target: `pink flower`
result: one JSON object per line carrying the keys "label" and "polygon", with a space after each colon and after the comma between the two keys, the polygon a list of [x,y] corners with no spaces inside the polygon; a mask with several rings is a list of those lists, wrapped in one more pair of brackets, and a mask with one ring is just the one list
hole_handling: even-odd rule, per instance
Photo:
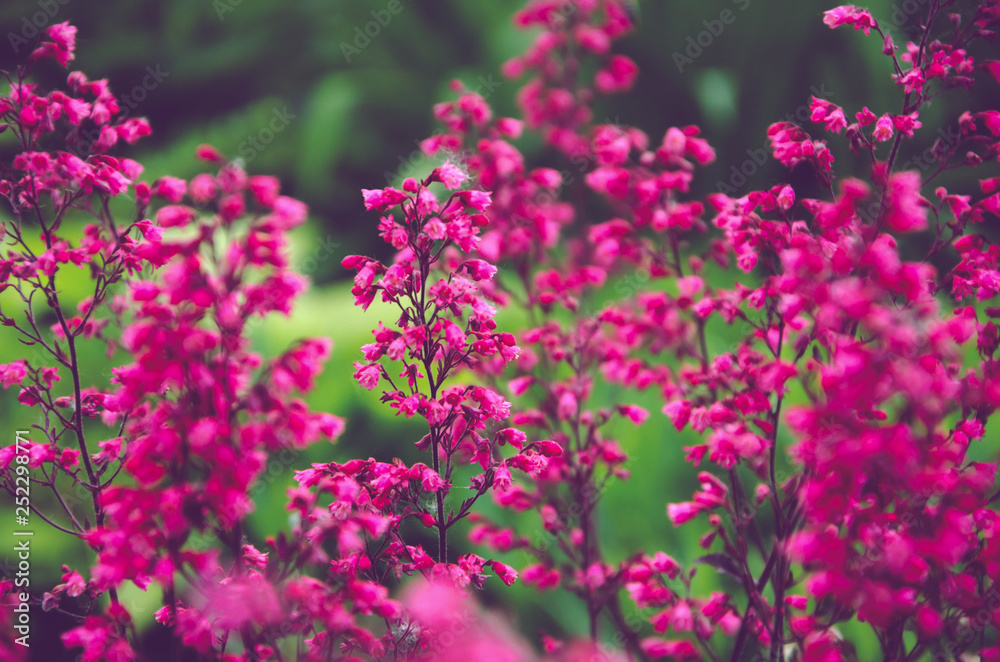
{"label": "pink flower", "polygon": [[576,416],[578,409],[578,401],[576,396],[570,391],[566,391],[560,396],[558,404],[557,411],[560,420],[569,420]]}
{"label": "pink flower", "polygon": [[908,137],[914,137],[914,130],[919,128],[923,125],[917,118],[919,113],[916,111],[907,115],[891,115],[895,129],[901,132]]}
{"label": "pink flower", "polygon": [[277,178],[269,176],[253,176],[248,179],[248,186],[256,202],[267,209],[273,208],[279,196],[280,188],[280,183]]}
{"label": "pink flower", "polygon": [[446,161],[445,164],[435,169],[431,174],[431,179],[441,181],[448,190],[458,190],[467,177],[465,173],[450,161]]}
{"label": "pink flower", "polygon": [[907,171],[894,174],[890,177],[886,198],[887,208],[885,219],[886,224],[890,229],[899,232],[911,232],[923,230],[927,227],[927,219],[928,211],[920,194],[922,181],[920,173],[916,171]]}
{"label": "pink flower", "polygon": [[380,211],[385,211],[393,208],[404,200],[409,198],[404,192],[388,187],[384,189],[369,190],[367,189],[362,189],[366,209],[371,210],[376,209]]}
{"label": "pink flower", "polygon": [[456,351],[463,351],[466,347],[468,340],[467,336],[460,326],[449,320],[445,320],[444,324],[445,328],[445,339],[449,348]]}
{"label": "pink flower", "polygon": [[458,271],[464,270],[468,272],[471,278],[478,281],[487,280],[491,280],[497,272],[497,268],[491,264],[483,260],[468,260],[460,265]]}
{"label": "pink flower", "polygon": [[834,9],[824,12],[824,23],[830,27],[835,28],[841,25],[854,25],[855,30],[863,30],[865,35],[869,35],[872,28],[877,28],[878,25],[869,12],[856,6],[841,6]]}
{"label": "pink flower", "polygon": [[877,120],[876,125],[872,133],[873,137],[876,141],[883,142],[891,139],[894,133],[894,124],[890,115],[886,114],[881,117]]}
{"label": "pink flower", "polygon": [[935,637],[941,632],[943,624],[943,620],[938,611],[927,605],[922,605],[917,609],[916,620],[918,629],[921,635],[926,638]]}
{"label": "pink flower", "polygon": [[362,387],[368,390],[372,390],[377,387],[381,373],[381,367],[378,363],[368,364],[364,364],[356,362],[354,364],[355,370],[354,377]]}
{"label": "pink flower", "polygon": [[218,149],[210,145],[202,144],[196,148],[195,154],[198,159],[214,163],[221,164],[225,163],[225,158]]}
{"label": "pink flower", "polygon": [[811,103],[811,109],[812,111],[811,120],[816,123],[823,123],[827,131],[838,133],[847,126],[847,122],[843,109],[827,101],[813,97]]}
{"label": "pink flower", "polygon": [[649,412],[643,408],[637,405],[631,405],[627,404],[618,406],[619,413],[629,418],[635,425],[640,425],[645,422],[649,415]]}
{"label": "pink flower", "polygon": [[983,120],[986,125],[988,130],[995,136],[1000,136],[1000,111],[994,110],[990,110],[977,113],[977,117]]}
{"label": "pink flower", "polygon": [[189,188],[191,197],[194,203],[198,205],[204,204],[213,199],[218,193],[218,187],[215,177],[206,173],[197,175],[190,181]]}
{"label": "pink flower", "polygon": [[444,240],[447,236],[447,228],[440,218],[434,217],[427,221],[424,226],[424,230],[428,237],[435,240]]}
{"label": "pink flower", "polygon": [[133,144],[141,138],[151,135],[151,129],[148,121],[142,118],[129,118],[115,128],[118,138],[124,140],[129,144]]}
{"label": "pink flower", "polygon": [[690,402],[682,400],[678,400],[667,403],[663,408],[663,413],[667,415],[671,420],[678,431],[681,431],[687,424],[691,417],[692,407]]}
{"label": "pink flower", "polygon": [[67,21],[50,26],[46,30],[46,35],[50,38],[64,51],[71,53],[75,50],[75,42],[77,31],[76,27]]}
{"label": "pink flower", "polygon": [[512,585],[518,578],[518,574],[512,567],[498,561],[492,560],[490,564],[497,576],[508,586]]}
{"label": "pink flower", "polygon": [[62,580],[66,588],[66,594],[72,597],[77,597],[83,594],[86,589],[86,583],[79,573],[75,570],[63,574]]}
{"label": "pink flower", "polygon": [[901,85],[907,94],[912,93],[920,94],[923,90],[926,80],[923,71],[919,68],[914,68],[901,75],[894,75],[897,85]]}
{"label": "pink flower", "polygon": [[56,59],[63,67],[67,66],[68,62],[75,58],[75,40],[77,28],[66,22],[49,26],[44,33],[53,41],[42,43],[31,55],[31,60],[49,57]]}
{"label": "pink flower", "polygon": [[532,447],[536,448],[540,454],[550,457],[558,456],[562,454],[563,450],[560,444],[551,440],[540,440],[532,443]]}
{"label": "pink flower", "polygon": [[222,198],[219,202],[219,216],[227,223],[231,223],[245,214],[246,210],[246,204],[243,194],[231,194]]}
{"label": "pink flower", "polygon": [[559,171],[551,168],[537,168],[531,172],[531,180],[548,189],[555,189],[561,186],[563,179]]}
{"label": "pink flower", "polygon": [[644,639],[640,642],[640,646],[645,654],[653,658],[657,658],[668,657],[674,660],[692,661],[701,659],[701,655],[697,648],[690,641],[676,640],[665,640],[653,637],[649,637]]}
{"label": "pink flower", "polygon": [[173,204],[180,203],[187,191],[187,185],[184,179],[167,176],[159,179],[154,183],[153,194],[163,198]]}
{"label": "pink flower", "polygon": [[185,227],[194,220],[195,216],[194,210],[188,207],[179,205],[169,205],[157,210],[156,223],[162,228]]}
{"label": "pink flower", "polygon": [[785,211],[791,209],[795,202],[795,194],[793,188],[786,185],[780,190],[778,197],[778,206]]}
{"label": "pink flower", "polygon": [[491,194],[487,191],[475,190],[466,190],[455,194],[466,204],[481,212],[485,210],[492,202]]}
{"label": "pink flower", "polygon": [[611,44],[611,39],[604,30],[584,24],[578,24],[574,31],[574,35],[580,46],[597,54],[603,54],[609,51]]}
{"label": "pink flower", "polygon": [[253,545],[245,544],[243,547],[243,555],[244,559],[248,564],[261,570],[266,570],[267,565],[268,553],[263,553],[256,549]]}
{"label": "pink flower", "polygon": [[532,376],[525,376],[513,379],[508,383],[508,387],[513,395],[520,396],[524,394],[531,386],[536,379]]}
{"label": "pink flower", "polygon": [[627,197],[629,181],[631,175],[627,169],[619,168],[598,168],[587,173],[585,180],[588,186],[595,191],[612,197],[621,198]]}
{"label": "pink flower", "polygon": [[595,77],[595,87],[603,93],[610,93],[624,91],[631,88],[638,74],[638,67],[630,58],[620,55],[614,55],[608,65],[597,73]]}
{"label": "pink flower", "polygon": [[497,130],[504,136],[515,140],[521,136],[523,129],[523,122],[514,118],[502,118],[497,121]]}
{"label": "pink flower", "polygon": [[561,576],[558,570],[549,569],[540,564],[536,564],[524,568],[521,577],[526,584],[537,586],[540,591],[544,591],[558,587],[561,581]]}
{"label": "pink flower", "polygon": [[79,464],[80,451],[76,449],[64,448],[60,454],[58,462],[63,468],[72,469],[76,468]]}
{"label": "pink flower", "polygon": [[672,611],[672,627],[677,632],[691,632],[694,628],[694,619],[690,607],[686,601],[680,600],[674,607]]}
{"label": "pink flower", "polygon": [[72,98],[67,98],[62,102],[63,109],[66,113],[68,121],[75,126],[79,126],[85,119],[89,117],[92,111],[92,105],[80,99]]}
{"label": "pink flower", "polygon": [[512,477],[506,462],[501,462],[494,470],[494,478],[492,487],[499,493],[503,493],[510,490]]}
{"label": "pink flower", "polygon": [[527,436],[525,432],[515,428],[504,428],[496,433],[496,439],[501,446],[507,443],[519,450],[523,449]]}
{"label": "pink flower", "polygon": [[684,502],[682,503],[676,503],[668,504],[667,509],[668,516],[674,526],[678,526],[694,518],[702,511],[702,507],[693,502]]}
{"label": "pink flower", "polygon": [[90,616],[84,620],[83,624],[62,634],[61,639],[66,648],[84,648],[81,658],[82,662],[128,662],[137,658],[125,639],[120,638],[118,631],[118,625],[110,618],[103,616]]}
{"label": "pink flower", "polygon": [[211,615],[213,624],[226,630],[239,628],[246,623],[265,625],[277,622],[281,619],[281,608],[273,586],[259,573],[243,577],[231,578],[225,583],[219,585],[209,592],[204,612]]}
{"label": "pink flower", "polygon": [[867,126],[876,121],[876,115],[870,111],[866,106],[860,112],[856,113],[856,118],[860,126]]}
{"label": "pink flower", "polygon": [[21,384],[27,375],[27,363],[23,360],[18,360],[9,364],[0,364],[0,382],[5,390],[12,386]]}
{"label": "pink flower", "polygon": [[425,467],[423,467],[420,474],[421,486],[425,492],[438,492],[447,486],[447,483],[441,478],[439,474],[432,469]]}

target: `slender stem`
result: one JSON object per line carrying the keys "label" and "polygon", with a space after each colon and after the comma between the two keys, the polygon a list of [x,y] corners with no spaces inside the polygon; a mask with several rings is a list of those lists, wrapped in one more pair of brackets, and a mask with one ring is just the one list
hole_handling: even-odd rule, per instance
{"label": "slender stem", "polygon": [[623,613],[619,597],[616,593],[609,601],[608,606],[608,610],[618,630],[624,639],[629,655],[630,659],[636,659],[644,661],[649,660],[640,647],[639,634],[630,627]]}

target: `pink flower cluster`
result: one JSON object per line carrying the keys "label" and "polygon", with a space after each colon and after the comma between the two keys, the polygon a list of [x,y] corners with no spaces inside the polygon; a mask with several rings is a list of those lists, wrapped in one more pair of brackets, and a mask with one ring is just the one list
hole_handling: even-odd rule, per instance
{"label": "pink flower cluster", "polygon": [[[265,577],[267,554],[248,553],[242,528],[270,453],[299,450],[323,438],[336,439],[345,423],[331,414],[312,412],[298,394],[309,392],[331,348],[328,339],[305,340],[278,357],[266,358],[252,351],[248,334],[255,320],[277,311],[288,315],[307,282],[288,268],[287,232],[306,221],[306,206],[282,194],[276,178],[249,175],[207,146],[198,152],[216,168],[186,181],[172,176],[145,183],[140,163],[108,154],[120,139],[129,144],[150,132],[144,119],[117,120],[120,109],[105,80],[91,82],[79,71],[67,75],[68,90],[42,94],[24,66],[0,103],[3,119],[22,147],[0,179],[0,190],[13,211],[14,221],[0,233],[7,242],[0,265],[0,288],[14,294],[22,309],[0,310],[0,320],[36,350],[27,358],[0,367],[4,388],[20,387],[19,402],[40,411],[33,442],[23,443],[36,492],[49,491],[60,510],[33,514],[90,546],[97,554],[92,568],[64,569],[63,582],[40,596],[41,607],[79,615],[80,626],[61,634],[67,648],[83,647],[83,660],[135,660],[135,626],[117,591],[128,581],[145,590],[155,581],[165,597],[159,620],[172,626],[180,643],[204,654],[224,646],[229,633],[252,625],[265,628],[243,638],[247,649],[259,648],[285,616],[278,595],[286,588]],[[73,58],[75,28],[64,23],[50,27],[28,64],[50,57],[64,65]],[[80,354],[95,343],[105,345],[109,360],[123,352],[130,360],[113,370],[110,382],[89,385]],[[63,282],[72,278],[90,282],[91,295],[77,302],[63,294]],[[112,199],[134,199],[134,222],[120,225],[113,216]],[[14,492],[10,471],[17,450],[11,445],[0,451],[6,486]],[[71,222],[87,212],[94,221],[75,231]],[[95,418],[106,426],[102,434],[86,419]],[[44,151],[43,144],[62,146],[62,151]]]}
{"label": "pink flower cluster", "polygon": [[[1000,404],[999,252],[991,226],[1000,214],[1000,110],[974,107],[951,119],[958,139],[932,147],[935,162],[920,170],[899,166],[900,152],[926,135],[927,104],[950,89],[1000,82],[1000,62],[980,59],[981,41],[1000,27],[1000,1],[983,0],[959,16],[937,1],[922,7],[918,39],[899,48],[870,11],[848,5],[825,12],[825,24],[878,35],[902,103],[897,112],[848,107],[812,97],[810,121],[830,136],[821,140],[791,121],[773,124],[767,134],[775,159],[791,170],[804,163],[816,180],[733,194],[692,195],[695,173],[719,158],[696,126],[660,128],[656,133],[593,121],[594,96],[629,89],[639,70],[612,45],[634,26],[625,0],[531,0],[514,21],[537,35],[529,50],[503,67],[511,79],[530,74],[518,97],[524,119],[496,117],[484,98],[454,83],[458,98],[433,108],[444,130],[421,144],[438,165],[425,177],[361,193],[393,258],[345,257],[356,305],[380,317],[352,377],[422,432],[399,446],[423,460],[336,458],[297,469],[287,496],[288,528],[254,547],[245,530],[267,461],[343,434],[345,421],[305,405],[332,344],[309,338],[272,357],[254,352],[249,335],[256,320],[276,311],[287,315],[307,283],[288,266],[287,233],[307,220],[306,206],[283,195],[275,178],[249,175],[207,145],[197,151],[208,172],[144,183],[141,164],[112,154],[150,132],[143,119],[123,119],[107,84],[70,72],[65,91],[47,92],[28,80],[30,66],[47,59],[65,67],[74,58],[75,27],[53,25],[0,102],[1,122],[18,139],[19,153],[0,170],[0,190],[14,214],[0,229],[1,323],[30,349],[0,370],[0,384],[39,416],[34,442],[0,449],[3,486],[14,496],[16,462],[59,507],[31,514],[91,547],[96,561],[63,565],[59,584],[29,595],[32,607],[60,610],[78,619],[60,638],[85,661],[151,659],[119,591],[127,582],[163,593],[155,618],[185,655],[224,660],[346,660],[539,660],[508,622],[476,606],[471,592],[515,583],[580,604],[575,632],[529,630],[550,660],[757,659],[833,662],[857,659],[845,633],[869,633],[885,660],[1000,658],[996,612],[1000,557],[996,450],[989,447],[991,417]],[[626,489],[635,465],[623,429],[650,424],[649,401],[661,409],[669,443],[691,463],[691,497],[655,507],[648,525],[691,535],[700,557],[681,549],[612,551],[602,535],[605,489]],[[15,586],[0,581],[0,659],[19,659],[12,633]],[[555,163],[533,166],[516,145],[527,130],[555,149]],[[100,346],[116,366],[105,383],[84,371],[83,347]],[[860,173],[837,175],[832,155],[842,146],[865,164]],[[134,200],[134,220],[119,224],[110,210],[113,198]],[[88,297],[72,301],[60,285],[69,277],[89,282]],[[526,325],[514,335],[500,326],[505,308]],[[950,170],[967,180],[933,181]],[[715,333],[736,339],[720,349]]]}

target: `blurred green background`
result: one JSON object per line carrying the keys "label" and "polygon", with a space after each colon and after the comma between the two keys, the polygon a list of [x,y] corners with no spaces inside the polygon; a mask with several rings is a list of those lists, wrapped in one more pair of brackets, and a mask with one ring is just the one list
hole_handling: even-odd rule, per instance
{"label": "blurred green background", "polygon": [[[408,163],[430,170],[431,162],[420,159],[416,142],[437,131],[430,106],[454,97],[447,84],[455,78],[482,90],[499,115],[517,115],[514,97],[519,85],[498,75],[501,62],[523,51],[534,35],[516,30],[510,18],[522,0],[401,0],[402,8],[372,38],[358,37],[389,0],[254,2],[250,0],[171,0],[157,3],[5,0],[0,7],[0,69],[12,71],[36,43],[33,27],[68,20],[79,27],[76,69],[107,79],[133,115],[149,117],[154,134],[124,153],[146,165],[148,182],[164,173],[188,178],[200,169],[192,156],[196,144],[211,143],[231,157],[243,157],[251,174],[277,174],[286,192],[309,203],[312,222],[294,234],[294,264],[315,283],[292,319],[270,319],[255,331],[255,342],[262,353],[278,353],[299,336],[327,335],[335,341],[334,355],[311,400],[315,407],[348,417],[348,431],[339,443],[274,463],[265,477],[250,531],[256,542],[286,526],[283,491],[291,482],[291,471],[316,462],[369,456],[414,458],[411,442],[423,434],[378,404],[378,394],[360,391],[348,376],[380,314],[377,305],[366,314],[353,307],[341,258],[351,253],[388,256],[375,231],[376,215],[363,212],[360,189],[382,186]],[[890,79],[891,63],[881,55],[881,41],[846,28],[831,32],[821,21],[831,3],[748,0],[643,0],[638,3],[639,30],[619,42],[618,49],[637,61],[642,72],[634,91],[599,102],[595,117],[643,128],[657,142],[667,127],[697,124],[720,155],[716,164],[699,172],[693,194],[699,197],[728,186],[738,194],[791,179],[801,196],[813,194],[808,172],[789,173],[772,159],[757,161],[769,123],[794,117],[819,138],[823,132],[807,121],[811,93],[844,106],[849,116],[866,105],[877,113],[899,111],[902,95]],[[624,425],[614,430],[632,459],[633,478],[606,491],[601,512],[602,539],[613,562],[639,550],[666,550],[686,564],[700,554],[692,535],[678,535],[665,516],[664,503],[688,499],[697,486],[680,448],[697,440],[673,432],[654,393],[627,399],[646,405],[654,414],[640,431]],[[487,592],[486,600],[511,612],[532,638],[539,627],[554,635],[585,632],[584,609],[564,593],[537,594],[517,588]],[[59,564],[85,552],[38,526],[32,579],[40,586],[57,582]],[[901,46],[913,32],[927,0],[880,0],[869,5]],[[997,89],[986,81],[972,93],[941,98],[921,118],[928,127],[952,121],[966,105],[981,109]],[[33,411],[16,406],[13,392],[0,393],[1,435],[32,422]],[[132,590],[124,597],[145,630],[160,598]],[[838,176],[863,167],[840,138],[831,139]],[[532,142],[525,150],[530,163],[566,168],[568,163]],[[936,137],[932,129],[902,149],[899,164],[931,145]],[[0,363],[21,356],[12,334],[0,333]],[[96,347],[86,359],[98,383],[111,369]],[[711,345],[720,352],[732,346],[733,330],[712,328]],[[58,644],[38,639],[37,659],[64,659]],[[704,588],[735,589],[703,567],[698,580]],[[975,182],[941,178],[954,192],[972,193]],[[51,83],[65,74],[51,66],[39,68],[39,78]],[[609,404],[623,395],[607,389],[596,396]],[[0,142],[4,162],[12,155],[12,144]],[[4,512],[0,535],[5,535],[11,518]],[[508,560],[521,569],[527,560],[515,555]],[[531,517],[524,533],[538,529]],[[512,331],[521,321],[507,319]]]}

